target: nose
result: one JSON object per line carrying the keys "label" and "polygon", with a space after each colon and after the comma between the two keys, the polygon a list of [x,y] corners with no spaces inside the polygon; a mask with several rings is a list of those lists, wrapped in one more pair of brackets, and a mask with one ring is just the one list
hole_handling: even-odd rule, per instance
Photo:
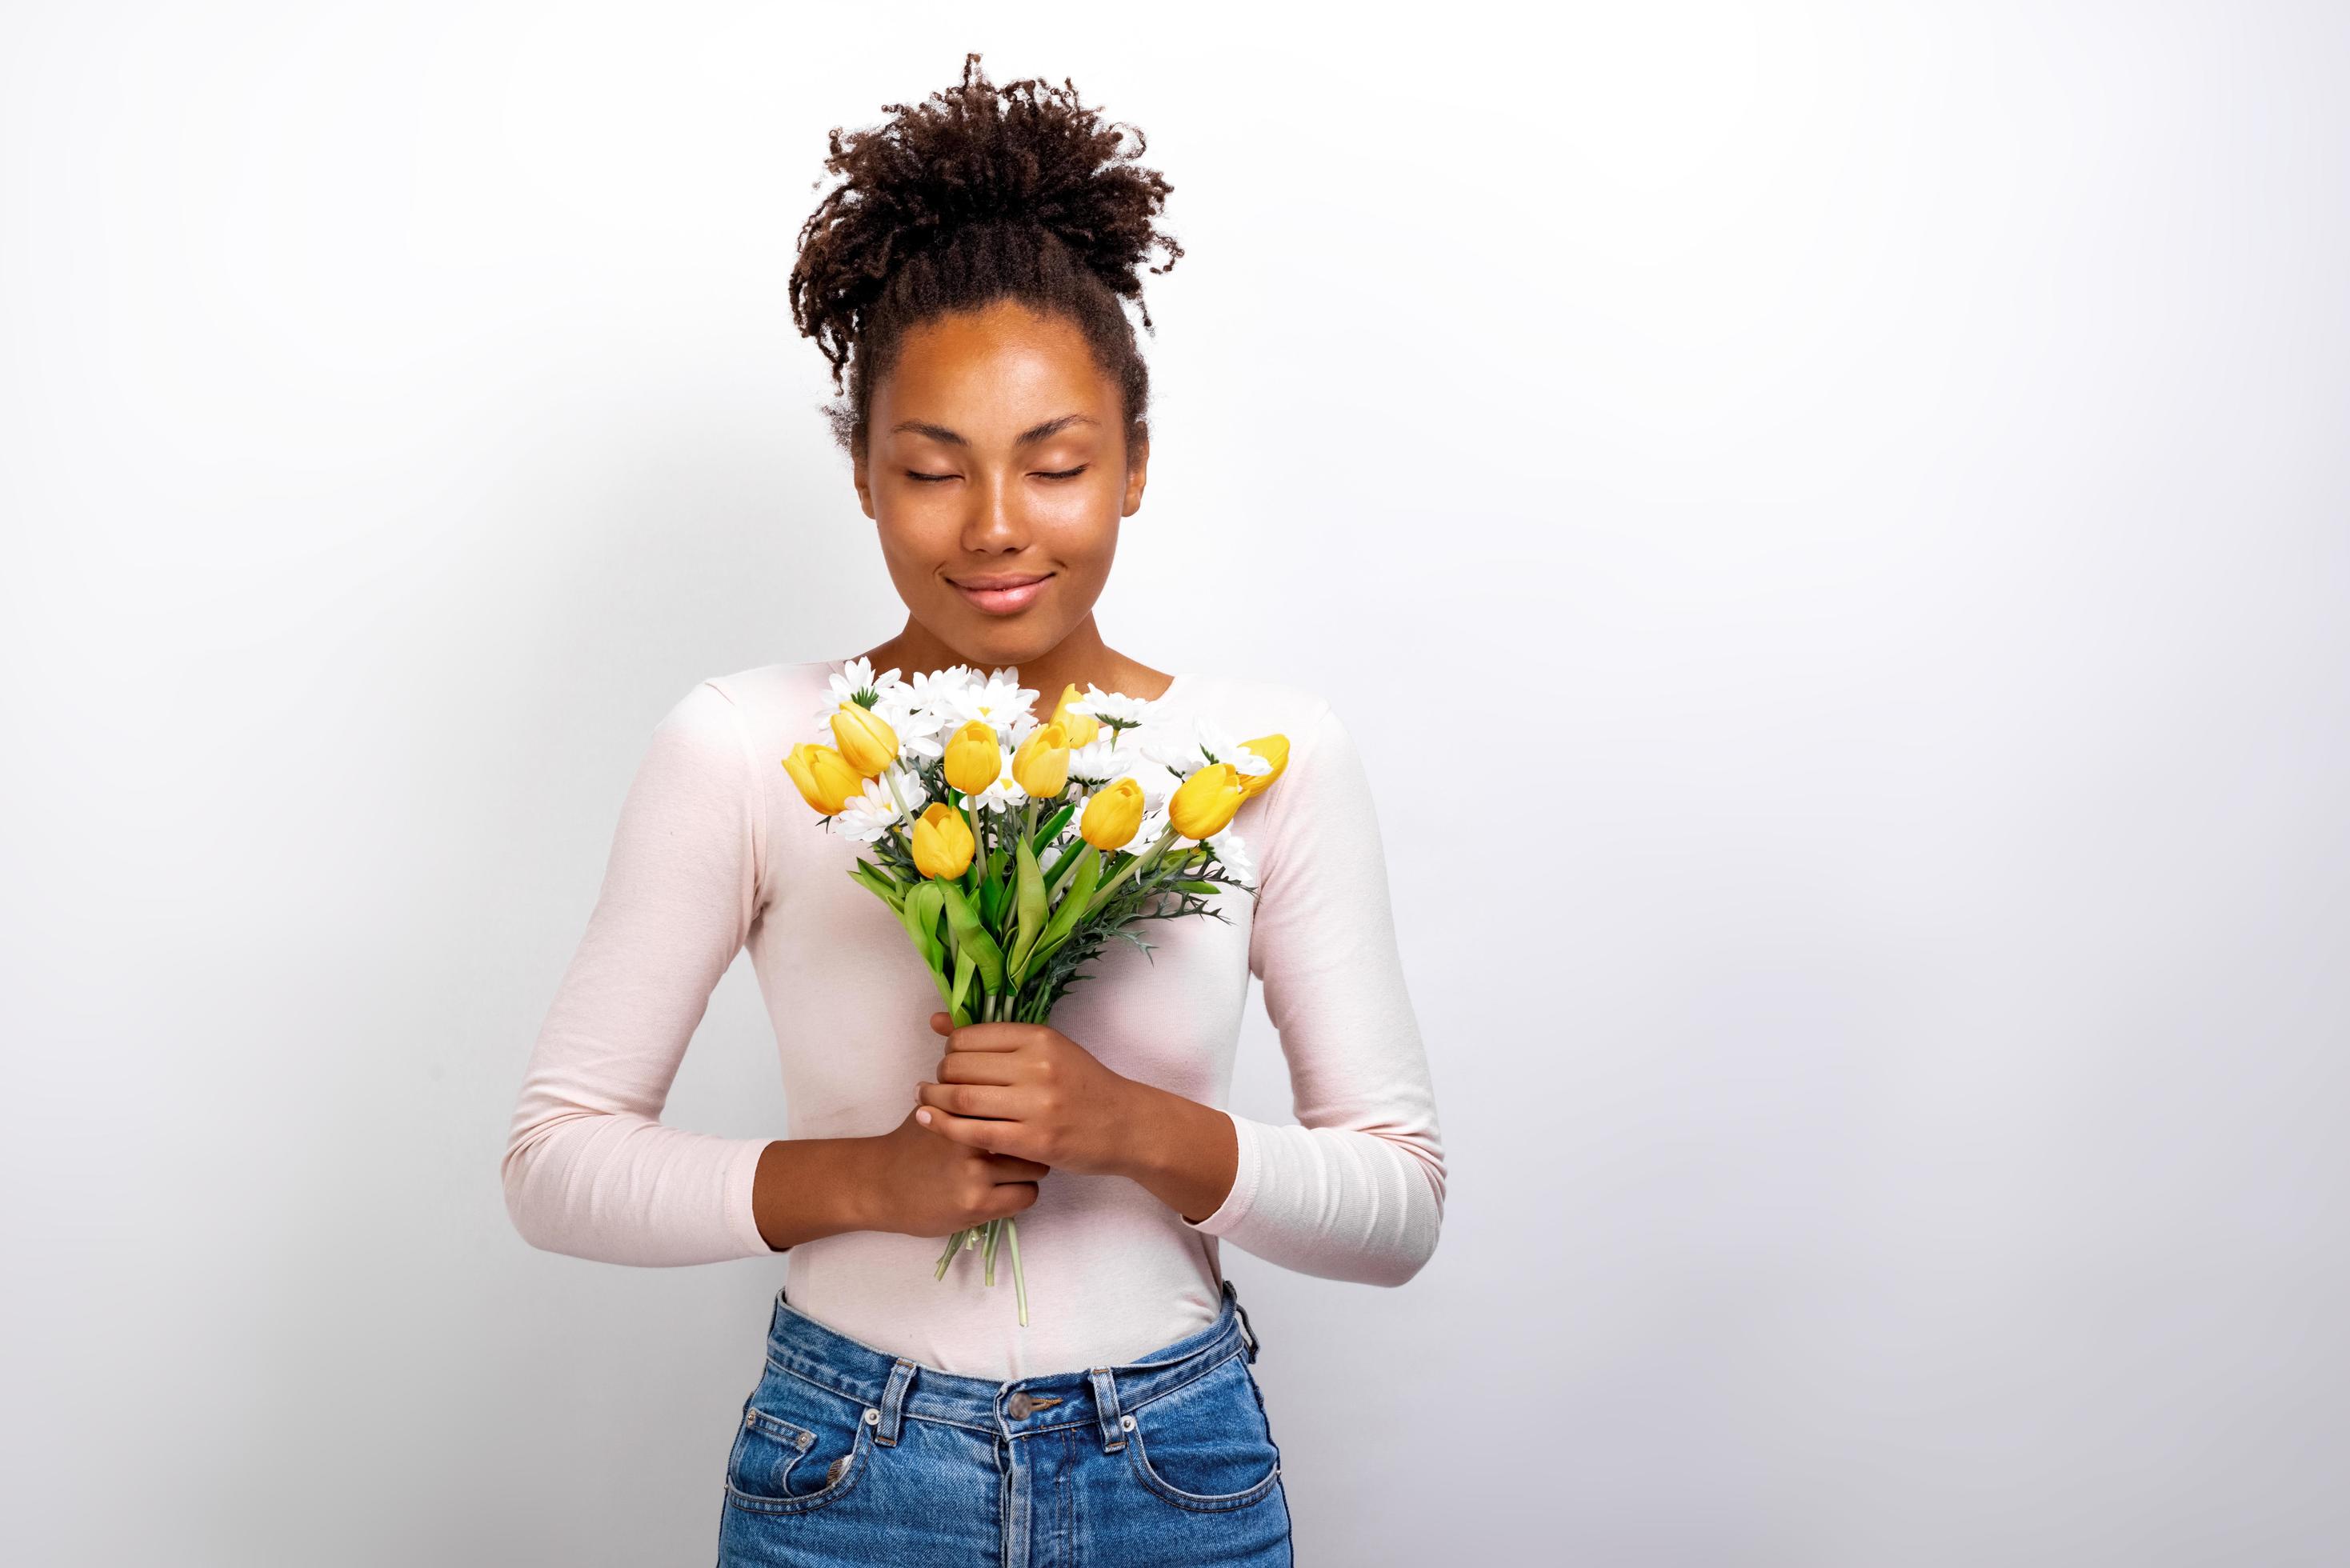
{"label": "nose", "polygon": [[999,472],[991,482],[968,486],[972,500],[971,512],[963,524],[962,544],[972,555],[1008,554],[1024,547],[1028,541],[1028,527],[1019,514],[1017,495],[1011,488],[1017,476]]}

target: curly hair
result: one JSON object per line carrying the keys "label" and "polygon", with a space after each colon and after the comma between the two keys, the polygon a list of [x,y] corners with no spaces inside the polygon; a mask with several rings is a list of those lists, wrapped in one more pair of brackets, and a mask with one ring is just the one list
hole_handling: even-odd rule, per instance
{"label": "curly hair", "polygon": [[[1148,372],[1121,300],[1141,298],[1140,266],[1156,244],[1168,253],[1154,275],[1171,269],[1182,248],[1154,223],[1171,186],[1159,172],[1134,165],[1146,145],[1140,131],[1083,106],[1068,78],[1057,89],[1038,77],[995,88],[970,52],[961,86],[933,93],[921,105],[883,104],[896,118],[865,131],[831,130],[826,170],[843,177],[803,225],[790,289],[795,324],[827,354],[837,394],[848,366],[847,396],[824,409],[838,442],[854,456],[865,452],[871,397],[913,326],[1008,298],[1071,321],[1083,334],[1099,368],[1121,388],[1129,452],[1147,441]],[[1121,150],[1126,130],[1135,135],[1132,151]],[[1142,325],[1155,336],[1146,306]]]}

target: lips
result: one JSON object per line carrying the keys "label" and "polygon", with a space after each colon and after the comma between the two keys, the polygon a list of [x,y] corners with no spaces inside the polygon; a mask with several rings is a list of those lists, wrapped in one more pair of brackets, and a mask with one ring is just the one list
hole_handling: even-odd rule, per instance
{"label": "lips", "polygon": [[960,579],[949,579],[968,602],[988,614],[1007,615],[1021,611],[1041,596],[1052,574],[1023,574],[978,575]]}

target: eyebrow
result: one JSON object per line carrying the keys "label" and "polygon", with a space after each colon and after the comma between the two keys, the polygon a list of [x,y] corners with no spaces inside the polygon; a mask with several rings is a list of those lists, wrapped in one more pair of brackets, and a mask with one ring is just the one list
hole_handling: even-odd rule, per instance
{"label": "eyebrow", "polygon": [[[1015,437],[1014,446],[1023,446],[1041,441],[1074,424],[1098,424],[1091,417],[1077,413],[1070,413],[1038,423]],[[964,436],[944,426],[910,419],[893,426],[891,433],[915,433],[924,435],[947,444],[967,447],[971,444]]]}

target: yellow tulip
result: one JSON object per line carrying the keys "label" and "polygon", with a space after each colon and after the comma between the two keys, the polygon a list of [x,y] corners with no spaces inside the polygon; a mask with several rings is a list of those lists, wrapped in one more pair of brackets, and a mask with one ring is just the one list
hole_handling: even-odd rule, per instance
{"label": "yellow tulip", "polygon": [[1097,738],[1100,728],[1098,721],[1092,714],[1074,711],[1072,706],[1082,699],[1074,682],[1066,686],[1048,722],[1062,725],[1070,746],[1076,749],[1089,744]]}
{"label": "yellow tulip", "polygon": [[839,753],[865,777],[878,777],[899,756],[899,743],[892,727],[871,710],[858,703],[847,702],[832,715],[830,722]]}
{"label": "yellow tulip", "polygon": [[917,818],[912,829],[910,850],[916,867],[925,877],[958,877],[969,868],[975,853],[975,843],[969,826],[960,812],[942,802],[934,802]]}
{"label": "yellow tulip", "polygon": [[1175,791],[1168,804],[1169,821],[1181,837],[1202,840],[1222,830],[1230,822],[1246,797],[1238,782],[1241,776],[1230,763],[1218,763],[1193,772]]}
{"label": "yellow tulip", "polygon": [[971,720],[955,730],[944,752],[944,771],[947,783],[966,794],[977,794],[996,783],[1003,771],[1001,746],[995,731],[982,720]]}
{"label": "yellow tulip", "polygon": [[1014,753],[1011,767],[1015,781],[1027,794],[1037,799],[1049,799],[1058,795],[1066,785],[1068,774],[1069,746],[1064,730],[1056,721],[1036,728]]}
{"label": "yellow tulip", "polygon": [[862,793],[865,778],[837,750],[814,742],[796,744],[782,763],[807,804],[821,815],[829,816],[838,813],[847,803]]}
{"label": "yellow tulip", "polygon": [[1105,854],[1126,846],[1133,840],[1145,813],[1146,799],[1140,784],[1131,777],[1123,777],[1095,793],[1088,800],[1079,820],[1079,832],[1084,840]]}
{"label": "yellow tulip", "polygon": [[1289,742],[1285,734],[1274,733],[1241,742],[1245,750],[1273,763],[1270,771],[1262,774],[1241,776],[1244,798],[1252,798],[1271,785],[1284,772],[1289,755]]}

